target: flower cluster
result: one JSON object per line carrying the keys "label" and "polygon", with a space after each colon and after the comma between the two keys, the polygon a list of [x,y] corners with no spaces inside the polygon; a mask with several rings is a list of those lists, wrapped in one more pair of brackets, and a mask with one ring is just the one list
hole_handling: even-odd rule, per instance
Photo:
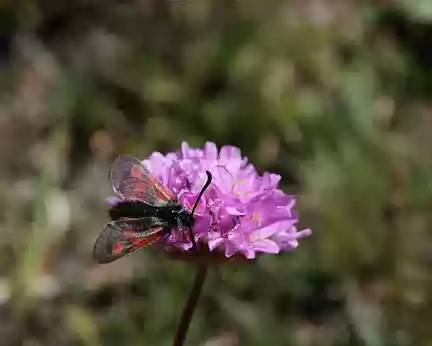
{"label": "flower cluster", "polygon": [[[212,183],[201,199],[194,215],[195,219],[194,235],[197,243],[207,244],[209,251],[224,251],[227,258],[239,253],[252,260],[259,252],[276,254],[282,251],[290,251],[298,247],[298,239],[310,235],[310,230],[297,231],[298,214],[293,210],[296,201],[294,196],[285,195],[278,187],[281,176],[265,172],[261,177],[246,157],[242,157],[239,148],[224,145],[218,153],[216,145],[208,142],[203,149],[191,149],[187,143],[183,143],[181,152],[164,155],[156,152],[143,162],[173,193],[187,209],[191,210],[206,179],[205,170],[210,171],[213,178]],[[184,250],[188,249],[193,245],[175,232],[166,241],[168,246]]]}

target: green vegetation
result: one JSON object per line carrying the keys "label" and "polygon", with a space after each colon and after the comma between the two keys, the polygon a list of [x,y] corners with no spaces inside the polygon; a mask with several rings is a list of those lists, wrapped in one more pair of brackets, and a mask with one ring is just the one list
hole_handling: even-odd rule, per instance
{"label": "green vegetation", "polygon": [[60,346],[170,345],[195,270],[191,264],[171,260],[153,247],[106,266],[91,265],[91,253],[94,240],[107,221],[105,198],[112,194],[106,174],[113,159],[123,152],[145,159],[151,152],[178,150],[183,140],[200,147],[207,141],[238,146],[260,170],[281,173],[284,191],[300,195],[301,226],[314,229],[313,237],[303,240],[297,253],[263,257],[254,263],[223,265],[211,272],[188,336],[188,345],[301,345],[432,345],[431,217],[432,193],[432,82],[432,2],[425,0],[370,1],[196,0],[88,1],[36,0],[15,3],[4,1],[0,4],[0,341],[2,345]]}

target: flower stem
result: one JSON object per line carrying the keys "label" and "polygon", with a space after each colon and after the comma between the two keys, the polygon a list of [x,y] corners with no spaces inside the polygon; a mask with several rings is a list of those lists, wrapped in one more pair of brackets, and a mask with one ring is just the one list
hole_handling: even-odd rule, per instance
{"label": "flower stem", "polygon": [[174,341],[173,346],[181,346],[184,344],[190,323],[198,301],[201,294],[202,290],[205,280],[208,268],[206,264],[200,264],[197,271],[193,285],[190,291],[189,296],[183,310],[180,322],[177,329],[176,335]]}

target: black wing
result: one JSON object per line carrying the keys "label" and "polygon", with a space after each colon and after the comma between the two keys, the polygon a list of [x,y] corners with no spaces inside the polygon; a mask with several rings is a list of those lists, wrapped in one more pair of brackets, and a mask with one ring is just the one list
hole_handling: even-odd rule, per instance
{"label": "black wing", "polygon": [[149,245],[159,240],[169,229],[168,224],[160,218],[154,217],[146,217],[134,219],[122,219],[108,223],[95,242],[93,250],[93,258],[96,263],[109,263],[127,254]]}
{"label": "black wing", "polygon": [[138,199],[147,204],[158,206],[164,205],[169,201],[175,200],[175,198],[169,189],[162,184],[138,159],[128,156],[121,156],[114,161],[111,170],[111,179],[113,190],[122,197],[128,199]]}

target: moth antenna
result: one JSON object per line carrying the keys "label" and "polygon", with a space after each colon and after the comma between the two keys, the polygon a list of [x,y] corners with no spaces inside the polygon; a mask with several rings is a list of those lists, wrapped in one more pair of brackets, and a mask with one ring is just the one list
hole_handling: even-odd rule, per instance
{"label": "moth antenna", "polygon": [[205,184],[201,190],[199,194],[196,202],[194,206],[193,205],[192,214],[193,215],[203,194],[210,184],[212,180],[212,174],[208,171],[206,171],[207,176],[207,180]]}
{"label": "moth antenna", "polygon": [[[210,184],[212,180],[212,176],[210,172],[208,171],[206,171],[207,176],[207,180],[200,192],[197,198],[197,200],[192,210],[191,215],[193,215],[203,194]],[[192,249],[196,251],[197,247],[194,237],[193,232],[191,227],[189,227],[189,234],[191,238],[192,244]]]}

